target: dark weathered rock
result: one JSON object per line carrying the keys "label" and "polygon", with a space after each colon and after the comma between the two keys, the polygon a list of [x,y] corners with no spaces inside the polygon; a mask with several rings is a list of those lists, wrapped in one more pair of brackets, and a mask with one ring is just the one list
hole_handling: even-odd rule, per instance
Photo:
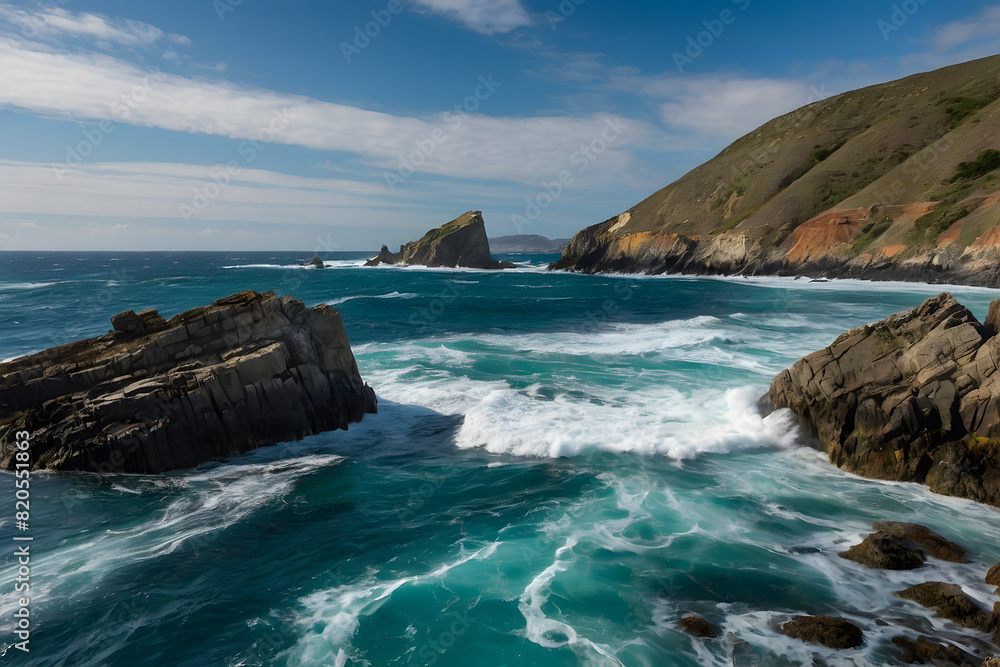
{"label": "dark weathered rock", "polygon": [[398,253],[392,253],[384,244],[378,255],[366,262],[365,266],[376,266],[380,264],[392,264],[423,265],[431,267],[456,267],[489,269],[514,268],[511,262],[498,262],[492,258],[482,213],[478,211],[470,211],[438,228],[428,231],[420,240],[402,245]]}
{"label": "dark weathered rock", "polygon": [[936,612],[939,616],[973,629],[988,632],[996,632],[998,616],[995,609],[992,613],[983,609],[962,590],[960,586],[941,582],[926,582],[897,592],[898,596],[915,602]]}
{"label": "dark weathered rock", "polygon": [[387,246],[383,244],[379,253],[374,257],[366,261],[365,266],[377,266],[380,264],[397,264],[402,262],[402,253],[395,254],[390,251]]}
{"label": "dark weathered rock", "polygon": [[909,664],[954,665],[962,667],[975,667],[979,665],[980,661],[953,645],[938,643],[925,636],[919,636],[915,641],[904,636],[893,637],[892,642],[903,651],[900,656],[902,662]]}
{"label": "dark weathered rock", "polygon": [[845,649],[859,647],[863,642],[863,632],[858,626],[843,618],[820,615],[814,616],[798,616],[782,625],[780,631],[787,636],[806,641],[820,644],[835,649]]}
{"label": "dark weathered rock", "polygon": [[1000,562],[991,568],[988,572],[985,581],[986,583],[991,585],[1000,586]]}
{"label": "dark weathered rock", "polygon": [[314,255],[306,264],[306,266],[321,269],[325,268],[325,265],[322,259],[318,256]]}
{"label": "dark weathered rock", "polygon": [[[62,345],[0,365],[0,432],[29,431],[32,435],[32,466],[36,468],[106,472],[153,473],[179,468],[332,429],[342,429],[376,409],[376,396],[361,378],[338,312],[325,304],[308,309],[301,301],[268,293],[243,292],[179,314],[159,327],[155,311],[121,313],[113,318],[117,331],[98,337]],[[0,452],[0,467],[11,469],[15,463],[11,450]]]}
{"label": "dark weathered rock", "polygon": [[925,559],[923,552],[914,545],[892,535],[882,532],[876,532],[866,537],[860,544],[852,546],[846,551],[839,553],[840,557],[853,561],[871,568],[894,570],[912,570],[923,566]]}
{"label": "dark weathered rock", "polygon": [[881,531],[899,539],[904,540],[915,545],[927,555],[945,561],[959,563],[969,562],[965,559],[966,548],[949,540],[935,533],[925,526],[913,523],[889,521],[876,521],[873,525],[874,530]]}
{"label": "dark weathered rock", "polygon": [[154,308],[142,309],[138,314],[131,310],[127,310],[114,315],[111,319],[112,326],[115,331],[125,334],[142,335],[164,330],[168,327],[167,323]]}
{"label": "dark weathered rock", "polygon": [[1000,667],[1000,657],[995,657],[991,656],[984,659],[980,667]]}
{"label": "dark weathered rock", "polygon": [[715,637],[715,631],[709,622],[700,616],[692,614],[684,616],[680,620],[680,625],[686,630],[697,636],[705,638],[711,638]]}
{"label": "dark weathered rock", "polygon": [[880,322],[848,331],[827,347],[799,361],[774,379],[766,399],[771,408],[790,408],[816,436],[834,464],[858,474],[883,479],[924,483],[934,491],[1000,506],[1000,336],[994,336],[949,294],[941,294],[910,310],[891,316]]}

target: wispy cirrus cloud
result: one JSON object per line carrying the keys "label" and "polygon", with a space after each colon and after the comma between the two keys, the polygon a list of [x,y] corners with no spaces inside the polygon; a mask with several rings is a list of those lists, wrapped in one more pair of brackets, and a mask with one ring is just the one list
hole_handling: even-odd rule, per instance
{"label": "wispy cirrus cloud", "polygon": [[[222,166],[148,162],[124,162],[84,164],[67,172],[61,183],[55,179],[51,165],[0,159],[0,199],[5,213],[113,218],[154,218],[175,220],[183,225],[178,205],[190,201],[192,190],[203,187],[212,172],[222,170]],[[404,205],[384,196],[384,188],[378,184],[335,178],[311,178],[258,169],[242,168],[230,178],[228,184],[205,212],[204,219],[261,222],[283,221],[305,223],[328,223],[331,210],[399,208]]]}
{"label": "wispy cirrus cloud", "polygon": [[823,92],[801,81],[786,79],[701,77],[677,81],[674,99],[660,105],[661,116],[664,122],[674,127],[689,128],[702,133],[718,136],[738,137],[777,117],[825,96]]}
{"label": "wispy cirrus cloud", "polygon": [[770,120],[829,94],[823,85],[812,84],[802,79],[754,77],[725,72],[694,76],[675,73],[645,74],[633,67],[605,65],[603,54],[577,53],[557,65],[541,69],[536,74],[570,84],[586,86],[588,93],[588,105],[596,104],[589,96],[604,91],[606,105],[615,104],[615,98],[626,98],[644,107],[655,109],[657,117],[665,127],[662,135],[676,148],[687,142],[719,138],[732,140]]}
{"label": "wispy cirrus cloud", "polygon": [[532,19],[519,0],[415,0],[417,6],[445,16],[461,23],[477,32],[488,35],[507,33],[517,28],[532,25]]}
{"label": "wispy cirrus cloud", "polygon": [[933,43],[935,48],[940,51],[947,51],[967,45],[971,42],[987,39],[994,47],[1000,45],[1000,5],[993,5],[982,10],[979,14],[947,23],[937,28],[933,34]]}
{"label": "wispy cirrus cloud", "polygon": [[67,36],[87,38],[106,44],[113,44],[130,47],[147,47],[163,41],[184,45],[190,44],[190,40],[185,36],[167,33],[147,23],[125,19],[112,19],[98,14],[83,12],[72,12],[52,5],[37,11],[30,11],[0,3],[0,22],[5,23],[22,36],[32,39],[49,40],[58,40]]}
{"label": "wispy cirrus cloud", "polygon": [[[612,115],[595,113],[584,116],[493,117],[472,113],[459,117],[442,113],[418,117],[389,114],[303,96],[169,74],[150,74],[130,62],[95,53],[65,53],[40,45],[0,38],[0,106],[14,106],[47,115],[96,120],[106,119],[182,132],[218,135],[236,139],[262,139],[269,142],[351,153],[362,164],[392,170],[407,156],[434,136],[446,138],[432,143],[433,150],[420,165],[421,172],[464,178],[494,179],[533,183],[559,172],[579,146],[599,137]],[[647,123],[633,120],[621,142],[608,149],[600,162],[601,172],[613,180],[633,166],[631,148],[656,144],[656,130]],[[138,87],[145,91],[140,103],[130,104],[126,115],[116,103]],[[278,133],[267,133],[277,116],[290,119]],[[482,84],[471,81],[470,92]]]}

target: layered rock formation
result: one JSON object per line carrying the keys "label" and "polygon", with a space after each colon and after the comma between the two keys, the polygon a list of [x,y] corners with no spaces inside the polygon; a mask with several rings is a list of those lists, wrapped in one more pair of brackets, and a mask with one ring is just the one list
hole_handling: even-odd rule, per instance
{"label": "layered rock formation", "polygon": [[766,274],[944,282],[1000,287],[1000,55],[826,98],[776,119],[741,138],[710,160],[618,216],[575,234],[554,268],[586,272],[610,272],[761,275]]}
{"label": "layered rock formation", "polygon": [[492,258],[482,213],[478,211],[470,211],[438,228],[429,231],[419,240],[402,245],[398,253],[392,253],[385,244],[377,256],[366,262],[366,266],[376,266],[380,264],[394,264],[423,265],[431,267],[456,267],[489,269],[512,268],[513,264],[509,262],[498,262]]}
{"label": "layered rock formation", "polygon": [[1000,506],[1000,300],[992,303],[985,325],[949,294],[941,294],[914,308],[842,334],[829,346],[802,359],[774,378],[764,402],[772,408],[790,408],[815,436],[834,464],[852,472],[874,478],[925,483],[934,491]]}
{"label": "layered rock formation", "polygon": [[[247,291],[177,315],[167,321],[151,310],[121,313],[112,318],[114,331],[0,364],[0,432],[29,431],[32,435],[32,467],[102,472],[153,473],[179,468],[332,429],[342,429],[376,411],[376,397],[361,377],[338,311],[323,304],[309,309],[297,299]],[[3,451],[0,466],[10,470],[14,463],[12,451]]]}

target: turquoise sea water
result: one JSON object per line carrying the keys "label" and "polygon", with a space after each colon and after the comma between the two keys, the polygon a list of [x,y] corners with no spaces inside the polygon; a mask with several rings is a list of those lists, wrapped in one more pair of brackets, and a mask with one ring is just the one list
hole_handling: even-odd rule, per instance
{"label": "turquoise sea water", "polygon": [[[155,307],[167,316],[243,289],[273,290],[340,309],[363,375],[380,397],[379,411],[345,432],[327,433],[159,477],[35,474],[32,489],[32,633],[30,655],[12,649],[13,581],[13,476],[0,474],[4,511],[0,511],[0,639],[4,664],[59,665],[896,665],[891,639],[902,626],[983,649],[987,642],[892,595],[892,591],[935,578],[954,582],[986,604],[993,590],[982,582],[985,567],[1000,560],[1000,515],[991,508],[931,494],[921,487],[860,479],[831,467],[781,413],[762,420],[754,406],[774,374],[847,329],[914,305],[941,290],[928,286],[839,282],[571,275],[544,271],[549,256],[513,256],[520,268],[503,272],[360,266],[359,254],[337,254],[323,271],[296,268],[305,256],[272,253],[0,254],[0,360],[108,330],[110,315],[125,308]],[[912,572],[875,572],[838,558],[836,553],[859,540],[877,519],[918,521],[969,547],[972,564],[937,564]],[[782,637],[774,626],[794,613],[837,613],[863,626],[867,642],[858,650],[836,652]],[[680,631],[677,618],[692,611],[714,623],[720,635],[707,643]],[[982,318],[995,291],[957,287],[952,291]]]}

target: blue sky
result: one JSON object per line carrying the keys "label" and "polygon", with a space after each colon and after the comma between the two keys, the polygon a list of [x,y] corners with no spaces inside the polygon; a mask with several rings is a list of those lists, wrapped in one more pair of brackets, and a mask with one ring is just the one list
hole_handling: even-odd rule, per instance
{"label": "blue sky", "polygon": [[257,249],[344,250],[394,247],[470,209],[483,210],[491,237],[522,232],[560,238],[617,214],[710,157],[741,135],[777,115],[838,92],[1000,52],[1000,3],[962,0],[799,2],[738,0],[686,3],[590,0],[411,0],[281,2],[262,0],[174,0],[160,3],[99,0],[0,2],[0,250]]}

